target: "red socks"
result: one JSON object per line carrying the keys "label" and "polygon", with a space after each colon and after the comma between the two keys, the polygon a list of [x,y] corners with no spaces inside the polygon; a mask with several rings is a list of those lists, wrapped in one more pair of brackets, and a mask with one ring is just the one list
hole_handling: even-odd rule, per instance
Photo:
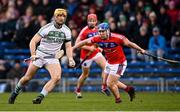
{"label": "red socks", "polygon": [[76,92],[81,92],[81,89],[80,88],[76,88]]}
{"label": "red socks", "polygon": [[104,90],[108,89],[107,88],[107,85],[106,84],[102,84],[102,85],[101,89]]}
{"label": "red socks", "polygon": [[129,91],[131,87],[129,86],[128,86],[124,89],[126,92],[130,92]]}

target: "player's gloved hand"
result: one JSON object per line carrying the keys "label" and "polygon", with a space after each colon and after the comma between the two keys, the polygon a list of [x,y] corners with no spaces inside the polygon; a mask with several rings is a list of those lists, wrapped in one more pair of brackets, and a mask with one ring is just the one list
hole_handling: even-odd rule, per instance
{"label": "player's gloved hand", "polygon": [[31,61],[35,61],[38,57],[39,56],[33,55],[29,58],[31,58]]}
{"label": "player's gloved hand", "polygon": [[75,63],[74,59],[70,58],[69,61],[69,66],[71,67],[75,67],[76,63]]}

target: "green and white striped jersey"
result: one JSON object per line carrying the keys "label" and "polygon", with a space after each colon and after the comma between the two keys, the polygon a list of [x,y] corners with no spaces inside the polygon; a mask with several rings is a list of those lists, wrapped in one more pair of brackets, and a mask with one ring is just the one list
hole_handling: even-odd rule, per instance
{"label": "green and white striped jersey", "polygon": [[36,48],[40,51],[44,51],[42,52],[49,54],[55,54],[60,48],[61,50],[62,44],[66,41],[70,41],[71,39],[71,30],[64,24],[63,23],[62,27],[58,29],[55,27],[53,22],[50,23],[42,27],[38,32],[38,33],[42,38],[40,42],[40,45]]}

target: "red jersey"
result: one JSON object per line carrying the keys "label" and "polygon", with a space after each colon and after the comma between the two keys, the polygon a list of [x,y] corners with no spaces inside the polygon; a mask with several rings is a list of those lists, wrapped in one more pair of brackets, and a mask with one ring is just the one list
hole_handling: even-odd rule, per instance
{"label": "red jersey", "polygon": [[[97,28],[95,29],[89,29],[87,25],[86,27],[85,27],[81,30],[80,35],[79,33],[80,39],[81,41],[89,38],[93,37],[98,34],[98,29]],[[81,49],[81,53],[80,58],[83,59],[84,59],[89,51],[90,50]],[[87,58],[89,59],[93,58],[99,51],[98,47],[93,53],[92,51],[92,54]],[[92,46],[92,44],[91,44],[87,46]]]}
{"label": "red jersey", "polygon": [[126,59],[125,55],[124,54],[123,48],[122,47],[124,43],[123,40],[123,38],[127,38],[124,36],[119,34],[111,33],[109,38],[106,41],[104,38],[104,40],[100,38],[100,36],[98,35],[91,39],[91,42],[94,43],[98,44],[98,46],[102,48],[105,54],[105,56],[109,64],[122,64]]}

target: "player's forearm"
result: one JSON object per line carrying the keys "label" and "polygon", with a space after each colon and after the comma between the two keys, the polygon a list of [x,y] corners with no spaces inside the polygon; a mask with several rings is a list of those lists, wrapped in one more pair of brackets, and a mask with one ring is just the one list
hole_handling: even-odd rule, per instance
{"label": "player's forearm", "polygon": [[31,56],[36,55],[36,47],[37,43],[41,40],[42,37],[38,34],[35,34],[35,35],[31,40],[29,45],[30,49]]}
{"label": "player's forearm", "polygon": [[91,48],[92,47],[88,46],[85,45],[81,47],[81,49],[90,50]]}
{"label": "player's forearm", "polygon": [[72,53],[73,50],[72,49],[71,42],[67,42],[69,43],[66,43],[66,54],[68,58],[69,59],[73,59],[73,51]]}
{"label": "player's forearm", "polygon": [[29,45],[30,49],[30,52],[31,56],[36,55],[36,42],[32,40],[31,41]]}
{"label": "player's forearm", "polygon": [[128,45],[128,47],[134,48],[135,49],[139,51],[141,51],[143,49],[136,44],[132,42],[131,41]]}
{"label": "player's forearm", "polygon": [[67,47],[66,52],[68,59],[73,59],[73,55],[72,48],[68,48]]}
{"label": "player's forearm", "polygon": [[73,48],[73,50],[74,50],[83,46],[87,44],[87,41],[82,41],[76,44],[75,45]]}

